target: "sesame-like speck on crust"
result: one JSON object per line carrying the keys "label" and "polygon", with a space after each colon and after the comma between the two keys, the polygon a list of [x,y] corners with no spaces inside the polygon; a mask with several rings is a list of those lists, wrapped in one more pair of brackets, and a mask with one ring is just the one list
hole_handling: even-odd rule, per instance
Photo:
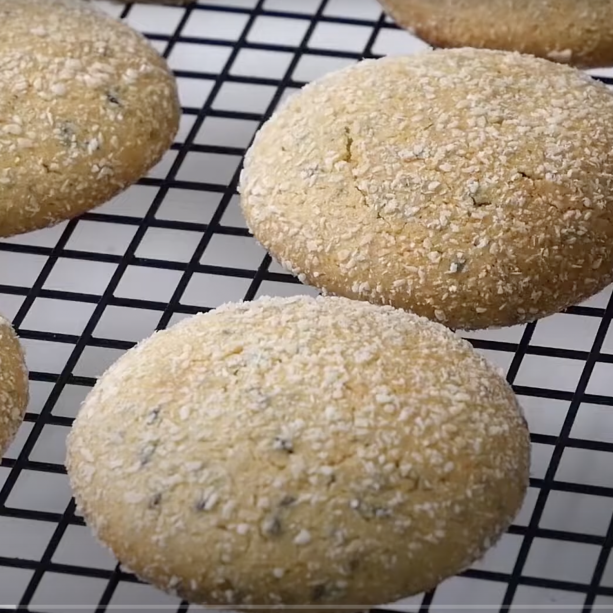
{"label": "sesame-like speck on crust", "polygon": [[23,350],[16,334],[8,320],[0,315],[0,459],[7,450],[14,438],[25,414],[29,399],[28,374]]}
{"label": "sesame-like speck on crust", "polygon": [[613,94],[604,86],[574,68],[517,53],[470,49],[453,49],[365,61],[322,78],[295,95],[262,127],[247,155],[241,179],[241,203],[249,228],[273,256],[302,281],[329,293],[404,308],[462,330],[518,324],[553,314],[602,290],[613,278]]}
{"label": "sesame-like speck on crust", "polygon": [[107,201],[140,178],[159,161],[171,144],[178,128],[180,110],[175,79],[159,54],[141,35],[82,0],[0,0],[1,35],[0,40],[0,236],[4,237],[45,227],[76,216]]}
{"label": "sesame-like speck on crust", "polygon": [[383,0],[379,0],[383,7],[398,23],[432,45],[440,47],[468,47],[496,49],[522,52],[583,68],[607,67],[613,64],[613,4],[610,0]]}
{"label": "sesame-like speck on crust", "polygon": [[124,355],[98,382],[81,409],[68,440],[67,469],[79,509],[102,543],[110,547],[120,561],[145,581],[197,604],[271,607],[275,605],[371,605],[385,603],[426,590],[477,560],[500,536],[520,509],[529,480],[530,444],[526,422],[509,384],[469,344],[440,324],[398,309],[342,298],[262,298],[254,302],[226,305],[210,313],[197,315],[155,335]]}

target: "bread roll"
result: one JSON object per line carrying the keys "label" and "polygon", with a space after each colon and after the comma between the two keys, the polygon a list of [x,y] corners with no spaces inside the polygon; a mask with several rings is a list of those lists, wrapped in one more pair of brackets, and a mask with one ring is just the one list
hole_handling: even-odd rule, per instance
{"label": "bread roll", "polygon": [[430,51],[413,56],[364,61],[310,84],[286,103],[261,129],[247,155],[241,179],[241,205],[252,233],[282,265],[303,281],[327,293],[406,309],[456,328],[473,329],[520,324],[550,315],[595,295],[613,280],[613,96],[606,86],[576,69],[521,54],[486,50],[462,49]]}
{"label": "bread roll", "polygon": [[474,562],[499,538],[520,508],[528,485],[530,448],[527,426],[510,386],[471,346],[441,325],[399,310],[345,298],[264,298],[192,317],[150,338],[123,356],[98,382],[77,417],[68,442],[67,469],[79,508],[97,535],[129,569],[153,585],[195,603],[270,611],[272,606],[345,606],[354,611],[424,591]]}

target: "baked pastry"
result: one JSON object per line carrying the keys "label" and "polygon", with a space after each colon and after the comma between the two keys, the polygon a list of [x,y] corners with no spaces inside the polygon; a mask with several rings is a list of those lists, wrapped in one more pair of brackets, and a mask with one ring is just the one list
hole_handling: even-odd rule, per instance
{"label": "baked pastry", "polygon": [[68,440],[67,469],[78,505],[87,522],[121,562],[147,582],[192,602],[269,610],[275,605],[363,607],[387,602],[425,590],[474,562],[503,533],[520,507],[528,484],[530,445],[527,427],[510,385],[467,343],[443,326],[404,311],[341,298],[262,298],[255,302],[229,305],[188,319],[148,339],[122,357],[99,381],[81,409]]}
{"label": "baked pastry", "polygon": [[164,60],[140,34],[96,9],[93,4],[79,0],[0,0],[3,34],[0,38],[0,215],[0,236],[4,237],[45,227],[76,216],[105,202],[140,178],[159,161],[172,142],[178,128],[180,112],[176,83]]}
{"label": "baked pastry", "polygon": [[26,411],[29,399],[28,374],[23,351],[20,343],[9,321],[0,316],[0,459],[13,441],[18,429],[22,422]]}
{"label": "baked pastry", "polygon": [[613,95],[605,86],[576,69],[526,55],[489,50],[463,49],[429,51],[417,55],[364,61],[312,83],[288,101],[261,129],[246,157],[240,185],[243,213],[252,232],[277,260],[303,281],[329,293],[404,308],[456,328],[472,329],[518,324],[549,315],[592,296],[611,282],[613,267]]}
{"label": "baked pastry", "polygon": [[408,29],[427,42],[438,47],[473,47],[517,51],[584,68],[600,67],[613,65],[613,32],[610,25],[613,21],[613,1],[604,0],[380,0],[383,7],[398,24]]}

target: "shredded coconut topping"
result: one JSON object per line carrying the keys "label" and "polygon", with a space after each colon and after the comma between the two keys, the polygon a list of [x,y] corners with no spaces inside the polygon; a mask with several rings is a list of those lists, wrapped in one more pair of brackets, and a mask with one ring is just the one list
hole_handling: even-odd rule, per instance
{"label": "shredded coconut topping", "polygon": [[466,47],[498,49],[527,53],[557,61],[583,67],[610,66],[613,62],[613,42],[609,25],[613,20],[613,3],[609,0],[457,0],[381,0],[381,4],[398,23],[431,44],[441,47]]}
{"label": "shredded coconut topping", "polygon": [[28,375],[23,350],[10,322],[0,315],[0,458],[5,453],[15,436],[25,414],[29,398],[28,381]]}
{"label": "shredded coconut topping", "polygon": [[613,94],[603,85],[575,69],[519,54],[463,49],[433,51],[413,56],[368,60],[327,76],[292,97],[261,130],[246,157],[241,183],[243,211],[256,238],[293,274],[328,293],[402,307],[457,328],[474,328],[519,323],[554,313],[603,289],[613,278]]}
{"label": "shredded coconut topping", "polygon": [[264,298],[250,303],[228,305],[186,320],[138,345],[107,371],[86,400],[69,437],[67,467],[79,506],[90,526],[121,560],[147,581],[197,603],[241,605],[374,603],[387,602],[428,588],[476,559],[506,528],[521,505],[528,479],[529,435],[516,400],[506,381],[467,343],[442,326],[403,311],[340,298]]}
{"label": "shredded coconut topping", "polygon": [[138,179],[159,160],[171,143],[178,127],[179,107],[175,82],[164,61],[142,36],[81,0],[0,0],[2,35],[0,41],[0,235],[5,236],[50,225],[101,204]]}

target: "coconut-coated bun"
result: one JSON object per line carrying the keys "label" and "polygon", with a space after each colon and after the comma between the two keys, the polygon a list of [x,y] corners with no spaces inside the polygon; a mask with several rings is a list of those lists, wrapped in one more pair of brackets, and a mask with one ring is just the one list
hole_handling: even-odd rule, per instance
{"label": "coconut-coated bun", "polygon": [[198,604],[270,607],[274,605],[368,605],[387,602],[428,589],[475,561],[506,529],[521,506],[528,482],[529,434],[511,387],[471,346],[443,326],[404,311],[341,298],[264,298],[195,316],[157,334],[126,354],[103,376],[85,402],[68,439],[67,468],[79,508],[99,538],[129,568],[146,581]]}
{"label": "coconut-coated bun", "polygon": [[399,25],[409,29],[422,39],[433,45],[441,47],[465,47],[486,48],[522,52],[584,68],[600,67],[613,65],[613,2],[609,0],[379,0],[383,7]]}
{"label": "coconut-coated bun", "polygon": [[17,336],[9,322],[0,315],[0,458],[4,455],[14,438],[26,412],[29,399],[28,374],[25,362],[25,356]]}
{"label": "coconut-coated bun", "polygon": [[430,51],[413,56],[364,61],[310,84],[294,97],[261,129],[247,155],[241,181],[242,207],[251,230],[272,255],[303,281],[332,294],[405,308],[454,328],[474,329],[517,324],[553,314],[602,290],[613,278],[613,94],[603,85],[576,69],[529,56],[488,50],[462,49]]}
{"label": "coconut-coated bun", "polygon": [[50,226],[79,215],[106,202],[142,177],[156,164],[171,145],[179,125],[180,111],[176,82],[165,61],[143,36],[82,0],[0,0],[1,37],[0,42],[0,237],[6,237]]}

